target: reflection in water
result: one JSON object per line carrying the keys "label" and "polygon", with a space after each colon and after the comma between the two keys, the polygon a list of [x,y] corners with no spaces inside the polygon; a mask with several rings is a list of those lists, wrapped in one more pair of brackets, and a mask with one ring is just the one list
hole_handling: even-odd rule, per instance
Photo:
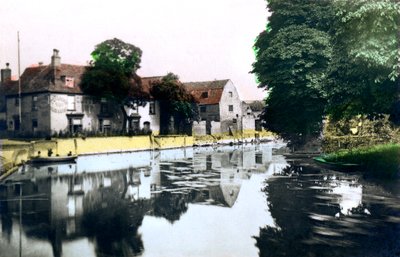
{"label": "reflection in water", "polygon": [[[211,213],[208,209],[212,206],[223,209],[227,214],[232,213],[231,207],[241,206],[237,204],[244,179],[249,181],[254,173],[264,173],[271,162],[269,156],[272,150],[272,145],[255,147],[229,147],[221,148],[173,150],[79,157],[77,163],[55,165],[25,166],[23,170],[9,177],[0,187],[1,221],[0,256],[13,256],[18,255],[20,237],[23,256],[139,256],[148,254],[151,250],[144,247],[151,240],[143,241],[151,233],[152,228],[146,230],[142,223],[152,218],[160,219],[179,227],[190,208],[194,210],[196,205],[204,207],[203,213]],[[257,251],[251,235],[242,235],[250,240],[243,249],[249,248]],[[253,192],[264,198],[257,189],[261,188],[265,175],[254,186]],[[21,198],[23,209],[21,214],[22,226],[19,226],[17,215],[19,211],[18,203]],[[256,163],[255,153],[266,154],[265,161]],[[261,203],[258,208],[262,211],[265,220],[265,209]],[[257,228],[268,223],[263,222],[253,227]],[[22,188],[22,198],[19,197],[20,183]],[[218,231],[208,230],[210,235]],[[168,256],[178,255],[177,251]]]}
{"label": "reflection in water", "polygon": [[8,178],[0,187],[0,256],[19,256],[20,243],[22,256],[66,256],[174,256],[238,256],[396,256],[391,254],[384,255],[386,249],[398,250],[399,226],[399,181],[390,183],[365,181],[357,174],[351,175],[312,168],[308,165],[288,165],[282,156],[273,154],[276,144],[252,146],[186,149],[79,157],[76,163],[55,165],[29,166]]}
{"label": "reflection in water", "polygon": [[284,169],[280,175],[270,178],[264,190],[268,200],[270,211],[275,221],[276,227],[267,226],[261,229],[259,234],[256,238],[260,252],[260,256],[399,256],[400,231],[399,226],[400,207],[398,197],[369,182],[363,181],[359,175],[351,175],[320,170],[304,165],[293,165]]}

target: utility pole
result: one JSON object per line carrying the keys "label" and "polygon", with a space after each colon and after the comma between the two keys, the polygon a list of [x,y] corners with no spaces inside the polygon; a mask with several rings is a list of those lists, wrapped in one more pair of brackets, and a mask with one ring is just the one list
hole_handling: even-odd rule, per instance
{"label": "utility pole", "polygon": [[20,44],[19,31],[17,32],[18,44],[18,88],[19,106],[19,122],[20,130],[22,127],[22,119],[21,102],[21,84],[20,67]]}

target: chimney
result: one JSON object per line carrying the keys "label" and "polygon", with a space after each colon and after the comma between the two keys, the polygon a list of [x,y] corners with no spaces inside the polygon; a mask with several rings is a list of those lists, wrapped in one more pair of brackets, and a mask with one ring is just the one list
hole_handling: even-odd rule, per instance
{"label": "chimney", "polygon": [[6,63],[6,67],[5,69],[1,69],[1,83],[3,83],[7,81],[11,80],[11,69],[9,67],[9,63]]}
{"label": "chimney", "polygon": [[53,54],[51,58],[51,66],[54,68],[59,67],[61,64],[61,59],[59,55],[59,50],[55,49],[53,49]]}

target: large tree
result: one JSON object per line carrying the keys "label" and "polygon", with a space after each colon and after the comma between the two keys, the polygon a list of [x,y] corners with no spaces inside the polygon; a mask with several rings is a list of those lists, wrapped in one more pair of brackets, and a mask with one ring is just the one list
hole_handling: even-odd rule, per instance
{"label": "large tree", "polygon": [[398,86],[399,68],[399,56],[400,6],[398,0],[361,0],[355,1],[335,0],[336,17],[332,26],[332,39],[334,50],[334,55],[329,82],[327,86],[328,100],[328,112],[334,119],[351,117],[358,114],[367,114],[373,116],[384,113],[390,113],[393,107],[399,90]]}
{"label": "large tree", "polygon": [[148,96],[142,91],[140,77],[135,73],[140,66],[142,52],[140,48],[115,38],[103,42],[97,45],[91,55],[93,59],[86,71],[82,76],[81,87],[85,93],[101,98],[106,98],[119,104],[124,117],[123,127],[122,130],[126,132],[128,119],[127,112],[130,108],[137,108]]}
{"label": "large tree", "polygon": [[328,22],[333,15],[333,11],[327,1],[316,1],[296,0],[292,1],[280,0],[270,0],[268,7],[272,13],[266,30],[260,34],[255,44],[256,54],[256,61],[253,65],[253,71],[257,76],[260,82],[260,87],[266,87],[270,90],[266,102],[266,107],[264,113],[264,127],[278,134],[289,141],[302,143],[311,136],[319,134],[326,101],[324,86],[327,76],[332,54],[329,35],[326,31]]}
{"label": "large tree", "polygon": [[265,127],[290,140],[305,139],[305,135],[319,132],[322,119],[325,115],[329,115],[334,119],[346,118],[359,114],[369,114],[373,116],[377,114],[388,113],[393,110],[400,110],[400,104],[396,107],[395,103],[400,91],[399,72],[399,55],[400,8],[398,0],[323,0],[319,1],[299,0],[288,1],[284,0],[269,0],[268,4],[271,14],[266,30],[260,34],[255,44],[256,58],[253,70],[260,82],[260,87],[266,87],[270,90],[264,114]]}
{"label": "large tree", "polygon": [[179,81],[179,77],[172,73],[168,73],[167,75],[161,78],[161,80],[156,80],[152,83],[150,91],[151,95],[160,102],[160,108],[162,111],[160,114],[160,134],[168,134],[172,133],[185,134],[191,134],[191,127],[193,120],[198,119],[197,105],[193,96],[188,92],[186,90],[183,84]]}

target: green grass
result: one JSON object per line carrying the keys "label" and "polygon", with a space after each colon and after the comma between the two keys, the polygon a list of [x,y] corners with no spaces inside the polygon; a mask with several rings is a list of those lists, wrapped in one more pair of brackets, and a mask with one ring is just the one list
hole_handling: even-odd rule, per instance
{"label": "green grass", "polygon": [[359,164],[362,165],[364,171],[369,175],[373,177],[386,178],[392,178],[397,176],[399,171],[400,163],[400,144],[385,144],[383,145],[378,145],[370,147],[366,147],[358,148],[350,150],[344,150],[329,154],[323,157],[326,160],[332,162],[339,162]]}

